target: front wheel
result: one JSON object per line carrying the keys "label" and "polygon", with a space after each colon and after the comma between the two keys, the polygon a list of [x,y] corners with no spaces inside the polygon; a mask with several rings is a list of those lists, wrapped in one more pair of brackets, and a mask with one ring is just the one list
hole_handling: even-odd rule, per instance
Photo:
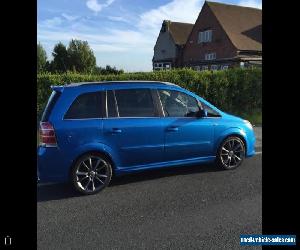
{"label": "front wheel", "polygon": [[234,169],[241,165],[245,157],[245,146],[243,141],[238,137],[234,136],[230,136],[223,141],[218,151],[217,160],[218,165],[222,168],[228,170]]}
{"label": "front wheel", "polygon": [[95,153],[88,153],[77,160],[72,169],[71,176],[72,183],[76,190],[85,195],[94,194],[99,192],[105,188],[109,183],[111,179],[112,173],[112,169],[110,161],[105,157],[99,154]]}

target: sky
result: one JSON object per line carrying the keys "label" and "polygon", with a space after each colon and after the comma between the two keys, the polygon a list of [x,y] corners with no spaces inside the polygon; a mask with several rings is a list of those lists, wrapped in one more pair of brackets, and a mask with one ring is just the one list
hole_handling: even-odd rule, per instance
{"label": "sky", "polygon": [[[115,66],[119,69],[123,69],[127,72],[146,71],[152,71],[152,65],[153,49],[163,20],[168,20],[180,22],[195,23],[204,2],[203,0],[50,0],[38,0],[37,16],[38,20],[37,27],[37,42],[40,42],[46,51],[49,60],[53,60],[51,53],[56,43],[61,42],[67,46],[71,39],[78,39],[87,41],[94,52],[98,66],[103,66],[108,65]],[[212,0],[214,1],[251,7],[262,8],[262,0]]]}

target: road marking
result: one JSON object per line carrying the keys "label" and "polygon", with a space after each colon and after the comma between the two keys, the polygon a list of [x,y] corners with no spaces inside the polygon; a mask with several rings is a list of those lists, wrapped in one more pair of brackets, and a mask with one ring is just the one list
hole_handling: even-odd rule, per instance
{"label": "road marking", "polygon": [[256,152],[255,155],[262,154],[262,152]]}

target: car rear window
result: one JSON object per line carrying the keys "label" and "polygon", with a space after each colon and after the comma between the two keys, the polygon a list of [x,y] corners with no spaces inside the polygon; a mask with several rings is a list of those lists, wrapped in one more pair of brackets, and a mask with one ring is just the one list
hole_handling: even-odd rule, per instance
{"label": "car rear window", "polygon": [[55,105],[61,94],[61,92],[57,91],[52,91],[52,92],[48,100],[48,102],[46,106],[42,116],[41,121],[44,122],[48,121],[50,115],[53,109],[53,108]]}
{"label": "car rear window", "polygon": [[100,92],[93,92],[91,93],[86,93],[79,95],[71,105],[64,117],[64,119],[81,119],[98,118],[102,118],[102,93]]}

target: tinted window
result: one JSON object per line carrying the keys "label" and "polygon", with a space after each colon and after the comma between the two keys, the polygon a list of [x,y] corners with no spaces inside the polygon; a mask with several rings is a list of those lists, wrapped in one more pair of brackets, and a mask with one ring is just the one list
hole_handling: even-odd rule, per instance
{"label": "tinted window", "polygon": [[174,117],[195,117],[200,108],[196,99],[184,93],[178,91],[164,90],[159,90],[159,93],[165,114],[165,116]]}
{"label": "tinted window", "polygon": [[116,107],[115,102],[114,92],[112,91],[107,91],[107,111],[108,117],[116,117],[118,116]]}
{"label": "tinted window", "polygon": [[42,116],[41,121],[44,122],[48,120],[52,110],[54,106],[59,98],[61,94],[60,92],[55,91],[54,90],[49,98],[48,102],[46,106]]}
{"label": "tinted window", "polygon": [[148,89],[131,89],[129,90],[117,90],[116,89],[115,94],[117,101],[118,109],[120,118],[121,117],[152,117],[156,116],[153,102],[151,94],[151,91]]}
{"label": "tinted window", "polygon": [[101,92],[94,92],[92,93],[86,93],[79,96],[76,99],[72,104],[66,114],[64,118],[67,119],[78,119],[97,118],[101,118],[102,116],[101,112],[102,108]]}

